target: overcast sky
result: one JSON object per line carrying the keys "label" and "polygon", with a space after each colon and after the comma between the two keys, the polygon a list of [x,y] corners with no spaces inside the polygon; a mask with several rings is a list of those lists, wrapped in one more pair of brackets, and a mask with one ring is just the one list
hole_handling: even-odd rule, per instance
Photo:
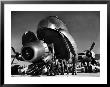
{"label": "overcast sky", "polygon": [[22,37],[23,33],[29,30],[35,33],[36,35],[37,26],[39,22],[39,21],[48,16],[58,16],[67,26],[68,30],[75,40],[78,48],[78,52],[81,52],[87,49],[89,49],[93,41],[96,43],[94,49],[92,50],[96,53],[100,53],[100,12],[92,11],[90,12],[86,11],[88,12],[82,11],[83,12],[76,11],[78,12],[74,11],[49,11],[43,12],[45,11],[38,12],[40,11],[32,12],[28,12],[22,11],[24,12],[18,11],[19,12],[14,11],[13,13],[12,11],[11,18],[11,46],[12,46],[17,50],[15,51],[20,51],[22,47]]}

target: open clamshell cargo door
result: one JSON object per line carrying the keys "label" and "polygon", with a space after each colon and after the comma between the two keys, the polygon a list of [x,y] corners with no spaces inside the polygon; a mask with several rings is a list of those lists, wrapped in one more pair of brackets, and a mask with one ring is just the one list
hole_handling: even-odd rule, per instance
{"label": "open clamshell cargo door", "polygon": [[53,42],[54,46],[55,54],[56,58],[60,59],[64,59],[69,60],[71,56],[70,54],[73,54],[71,55],[76,56],[77,52],[77,47],[75,42],[72,36],[70,35],[66,26],[58,17],[54,16],[50,16],[40,21],[39,25],[38,23],[37,36],[39,40],[43,40],[44,42],[48,44],[52,44]]}

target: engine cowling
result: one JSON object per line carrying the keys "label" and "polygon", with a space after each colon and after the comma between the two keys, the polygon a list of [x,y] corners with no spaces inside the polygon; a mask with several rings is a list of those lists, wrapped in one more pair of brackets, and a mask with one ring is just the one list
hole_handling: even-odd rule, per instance
{"label": "engine cowling", "polygon": [[46,50],[43,43],[41,41],[38,41],[34,42],[28,43],[24,46],[23,47],[21,51],[22,55],[22,57],[23,57],[25,61],[33,62],[37,62],[38,60],[42,59],[43,55],[44,55]]}

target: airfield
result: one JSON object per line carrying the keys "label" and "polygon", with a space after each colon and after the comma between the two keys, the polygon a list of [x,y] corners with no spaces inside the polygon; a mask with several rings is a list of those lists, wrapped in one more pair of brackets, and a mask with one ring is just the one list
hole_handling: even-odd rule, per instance
{"label": "airfield", "polygon": [[[70,72],[67,76],[66,72],[64,75],[54,75],[57,77],[100,77],[100,73],[77,73],[77,75],[72,75]],[[41,75],[41,77],[44,76],[48,77],[45,75]],[[53,75],[53,77],[54,77],[54,76]]]}
{"label": "airfield", "polygon": [[58,77],[63,76],[61,77],[65,76],[70,77],[70,76],[75,77],[100,77],[100,73],[77,73],[77,75],[73,75],[70,73],[69,75],[65,74],[66,75],[55,75]]}
{"label": "airfield", "polygon": [[96,73],[77,73],[77,75],[72,75],[70,72],[67,76],[66,72],[64,75],[57,75],[53,76],[41,75],[34,76],[30,75],[12,75],[12,77],[100,77],[100,72]]}

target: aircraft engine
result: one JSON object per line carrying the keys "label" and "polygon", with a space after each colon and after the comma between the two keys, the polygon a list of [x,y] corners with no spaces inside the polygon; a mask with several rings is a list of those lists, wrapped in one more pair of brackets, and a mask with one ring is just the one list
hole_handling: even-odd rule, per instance
{"label": "aircraft engine", "polygon": [[24,60],[26,61],[33,62],[38,62],[36,61],[41,60],[45,53],[46,52],[48,52],[49,51],[47,45],[47,44],[40,40],[38,40],[34,33],[30,31],[29,31],[25,33],[24,33],[22,37],[22,42],[23,46],[21,50],[21,54]]}
{"label": "aircraft engine", "polygon": [[42,45],[44,44],[39,41],[35,41],[37,42],[29,43],[25,46],[22,48],[22,53],[21,51],[22,55],[22,58],[23,56],[24,60],[32,62],[34,62],[40,59],[40,57],[41,59],[45,52],[45,47]]}

